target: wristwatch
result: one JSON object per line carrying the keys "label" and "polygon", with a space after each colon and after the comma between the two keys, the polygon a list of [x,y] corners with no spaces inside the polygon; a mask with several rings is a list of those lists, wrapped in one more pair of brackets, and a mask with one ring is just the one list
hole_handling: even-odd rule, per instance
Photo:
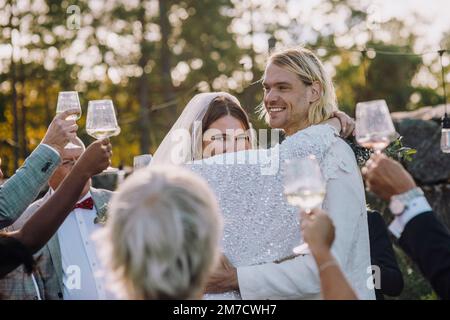
{"label": "wristwatch", "polygon": [[397,216],[401,215],[408,207],[408,203],[412,200],[418,197],[424,196],[424,194],[421,188],[417,187],[412,189],[411,189],[404,193],[397,195],[392,196],[390,200],[389,208],[392,213]]}

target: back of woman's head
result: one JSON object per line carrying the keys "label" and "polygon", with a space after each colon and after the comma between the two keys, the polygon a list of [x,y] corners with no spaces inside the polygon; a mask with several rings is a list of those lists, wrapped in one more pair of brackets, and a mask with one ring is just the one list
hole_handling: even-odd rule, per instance
{"label": "back of woman's head", "polygon": [[179,167],[161,167],[155,166],[137,172],[127,179],[111,202],[108,222],[100,245],[104,246],[107,265],[112,272],[113,280],[121,286],[129,299],[186,299],[198,297],[202,292],[208,276],[217,258],[217,249],[221,232],[221,222],[215,197],[205,182],[194,174]]}

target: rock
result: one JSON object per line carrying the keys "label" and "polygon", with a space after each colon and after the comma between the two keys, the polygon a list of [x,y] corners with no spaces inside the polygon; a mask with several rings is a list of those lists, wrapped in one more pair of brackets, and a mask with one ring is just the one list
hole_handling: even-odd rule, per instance
{"label": "rock", "polygon": [[407,111],[395,112],[391,113],[391,116],[394,121],[398,121],[406,119],[429,120],[437,120],[442,119],[445,113],[445,104],[440,104],[442,105],[424,107],[417,109],[413,111]]}
{"label": "rock", "polygon": [[441,151],[440,147],[441,127],[439,122],[431,120],[426,120],[405,119],[394,122],[397,130],[402,137],[404,146],[410,147],[416,149],[417,153],[413,157],[413,161],[404,165],[420,185],[427,185],[449,181],[450,177],[450,154],[446,154]]}

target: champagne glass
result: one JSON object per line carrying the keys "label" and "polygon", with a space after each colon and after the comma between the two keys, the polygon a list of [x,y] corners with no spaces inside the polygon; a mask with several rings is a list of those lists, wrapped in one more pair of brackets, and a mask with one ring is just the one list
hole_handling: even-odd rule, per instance
{"label": "champagne glass", "polygon": [[144,155],[135,156],[133,160],[134,170],[137,170],[146,167],[151,162],[152,158],[151,154],[142,154]]}
{"label": "champagne glass", "polygon": [[[114,108],[112,100],[93,100],[89,101],[86,122],[86,130],[89,135],[99,140],[113,136],[115,136],[119,134],[121,130],[117,122],[116,114]],[[109,167],[103,172],[114,172],[118,170],[116,168]]]}
{"label": "champagne glass", "polygon": [[379,154],[395,139],[396,133],[389,111],[388,107],[385,100],[375,100],[371,101],[358,103],[356,107],[356,126],[355,130],[357,142],[364,147],[373,149],[377,155]]}
{"label": "champagne glass", "polygon": [[[284,193],[288,202],[292,205],[301,209],[309,215],[314,208],[321,206],[326,192],[326,184],[321,172],[321,170],[318,162],[314,156],[311,155],[305,158],[300,158],[291,160],[286,163],[286,167],[284,173]],[[304,243],[293,249],[294,254],[309,254],[308,244]]]}
{"label": "champagne glass", "polygon": [[[56,114],[59,114],[65,111],[70,110],[75,110],[78,112],[71,115],[66,118],[66,120],[78,120],[81,116],[82,111],[81,110],[81,106],[79,100],[78,91],[61,91],[58,95],[57,105],[56,110]],[[70,149],[81,148],[81,147],[71,142],[70,142],[64,147]]]}

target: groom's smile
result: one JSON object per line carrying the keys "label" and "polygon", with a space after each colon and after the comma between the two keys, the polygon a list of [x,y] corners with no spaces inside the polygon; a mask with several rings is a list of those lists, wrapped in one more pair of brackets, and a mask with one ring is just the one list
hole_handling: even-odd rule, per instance
{"label": "groom's smile", "polygon": [[276,116],[276,114],[285,110],[286,110],[286,107],[274,106],[270,106],[268,107],[267,108],[267,109],[270,115],[275,116]]}
{"label": "groom's smile", "polygon": [[289,118],[289,112],[287,107],[273,106],[272,106],[265,107],[269,117],[269,123],[270,127],[275,128],[282,128],[284,127],[284,123],[286,123]]}
{"label": "groom's smile", "polygon": [[278,119],[278,122],[282,123],[284,118],[286,118],[287,114],[286,116],[285,114],[287,110],[287,107],[273,106],[268,106],[270,107],[266,107],[266,109],[269,115],[270,120],[268,121],[272,124],[276,124]]}

